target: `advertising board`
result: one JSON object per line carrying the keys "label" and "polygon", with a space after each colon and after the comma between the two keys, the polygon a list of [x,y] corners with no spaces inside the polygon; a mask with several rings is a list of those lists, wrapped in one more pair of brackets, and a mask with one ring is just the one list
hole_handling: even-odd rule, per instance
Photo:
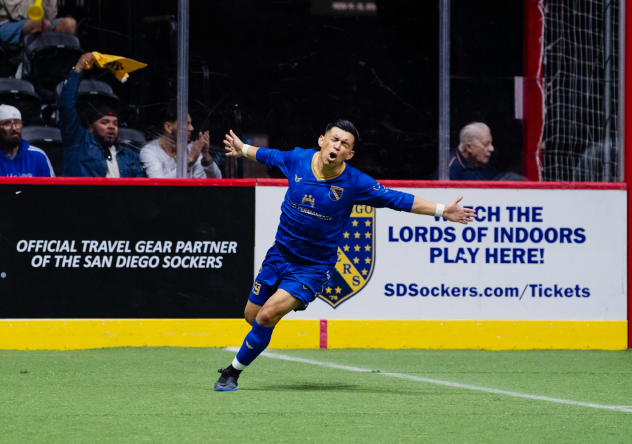
{"label": "advertising board", "polygon": [[[478,220],[466,226],[451,223],[437,218],[357,206],[341,239],[338,264],[329,284],[307,310],[287,315],[291,319],[357,319],[494,320],[590,320],[623,321],[627,319],[627,268],[626,194],[624,190],[484,189],[400,188],[405,192],[446,204],[455,198],[464,195],[462,205],[476,208]],[[285,187],[257,187],[257,222],[255,268],[259,266],[274,238]]]}
{"label": "advertising board", "polygon": [[15,319],[210,318],[241,318],[253,277],[251,273],[254,247],[254,186],[119,186],[93,185],[89,182],[81,185],[2,184],[0,191],[0,319]]}

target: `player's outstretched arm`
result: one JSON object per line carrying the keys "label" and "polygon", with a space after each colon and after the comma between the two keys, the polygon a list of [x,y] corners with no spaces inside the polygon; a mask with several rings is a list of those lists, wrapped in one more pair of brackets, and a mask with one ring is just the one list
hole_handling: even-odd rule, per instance
{"label": "player's outstretched arm", "polygon": [[[463,208],[457,204],[464,198],[462,196],[454,200],[444,207],[441,216],[450,221],[463,224],[467,224],[472,221],[476,217],[476,213],[473,209]],[[415,196],[411,212],[417,214],[422,214],[432,216],[440,215],[441,211],[440,204],[430,202]]]}
{"label": "player's outstretched arm", "polygon": [[[230,134],[226,134],[224,142],[226,153],[227,156],[236,157],[244,156],[256,160],[256,153],[259,148],[245,144],[238,138],[232,130],[229,131]],[[247,153],[243,153],[245,146]]]}

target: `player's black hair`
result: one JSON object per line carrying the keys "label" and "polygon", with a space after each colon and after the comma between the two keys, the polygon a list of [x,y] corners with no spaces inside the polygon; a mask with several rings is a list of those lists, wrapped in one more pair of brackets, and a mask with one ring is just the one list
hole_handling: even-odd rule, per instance
{"label": "player's black hair", "polygon": [[360,138],[359,133],[353,123],[347,120],[338,120],[328,124],[325,131],[325,135],[328,132],[334,127],[340,128],[342,130],[351,133],[354,137],[354,142],[353,146],[354,148],[358,146],[360,142]]}

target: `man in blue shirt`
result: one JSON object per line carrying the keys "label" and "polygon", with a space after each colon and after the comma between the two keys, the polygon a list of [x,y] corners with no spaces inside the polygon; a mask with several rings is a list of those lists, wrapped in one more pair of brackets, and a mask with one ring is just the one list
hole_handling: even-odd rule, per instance
{"label": "man in blue shirt", "polygon": [[50,162],[44,151],[36,147],[32,146],[26,141],[22,139],[22,126],[21,113],[17,108],[7,105],[0,105],[0,176],[19,177],[54,177],[55,175]]}
{"label": "man in blue shirt", "polygon": [[[494,151],[490,129],[486,124],[479,122],[472,122],[461,129],[459,136],[459,145],[452,155],[449,162],[450,172],[450,180],[499,180],[500,174],[489,162],[491,156]],[[438,171],[435,175],[435,179],[438,179]]]}
{"label": "man in blue shirt", "polygon": [[117,111],[106,107],[93,110],[89,117],[87,129],[81,126],[80,119],[76,109],[76,99],[83,72],[93,58],[93,53],[86,53],[80,57],[76,65],[70,72],[64,83],[61,93],[59,111],[59,124],[64,145],[64,175],[70,177],[103,177],[112,178],[135,177],[145,177],[141,166],[138,153],[130,149],[118,144],[118,116]]}
{"label": "man in blue shirt", "polygon": [[221,375],[215,386],[216,391],[237,391],[239,374],[268,346],[275,325],[290,311],[305,309],[327,282],[335,265],[341,232],[348,222],[354,205],[359,204],[443,217],[451,221],[466,224],[476,216],[474,210],[461,208],[458,204],[462,197],[445,206],[430,202],[410,194],[388,189],[345,162],[355,155],[354,149],[359,142],[359,135],[352,122],[341,120],[327,126],[325,133],[318,140],[320,151],[297,148],[288,152],[246,145],[231,131],[224,142],[228,156],[244,156],[281,169],[289,180],[289,187],[282,205],[282,212],[275,242],[268,252],[251,292],[245,310],[245,318],[253,326],[236,357],[228,368],[220,370]]}

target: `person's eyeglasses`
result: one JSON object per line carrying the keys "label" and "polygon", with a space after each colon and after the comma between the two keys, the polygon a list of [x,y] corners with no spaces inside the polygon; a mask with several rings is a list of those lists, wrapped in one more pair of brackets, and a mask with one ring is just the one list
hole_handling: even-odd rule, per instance
{"label": "person's eyeglasses", "polygon": [[6,130],[10,130],[13,125],[17,129],[21,129],[24,123],[20,120],[7,120],[5,121],[0,122],[0,127],[1,127]]}

